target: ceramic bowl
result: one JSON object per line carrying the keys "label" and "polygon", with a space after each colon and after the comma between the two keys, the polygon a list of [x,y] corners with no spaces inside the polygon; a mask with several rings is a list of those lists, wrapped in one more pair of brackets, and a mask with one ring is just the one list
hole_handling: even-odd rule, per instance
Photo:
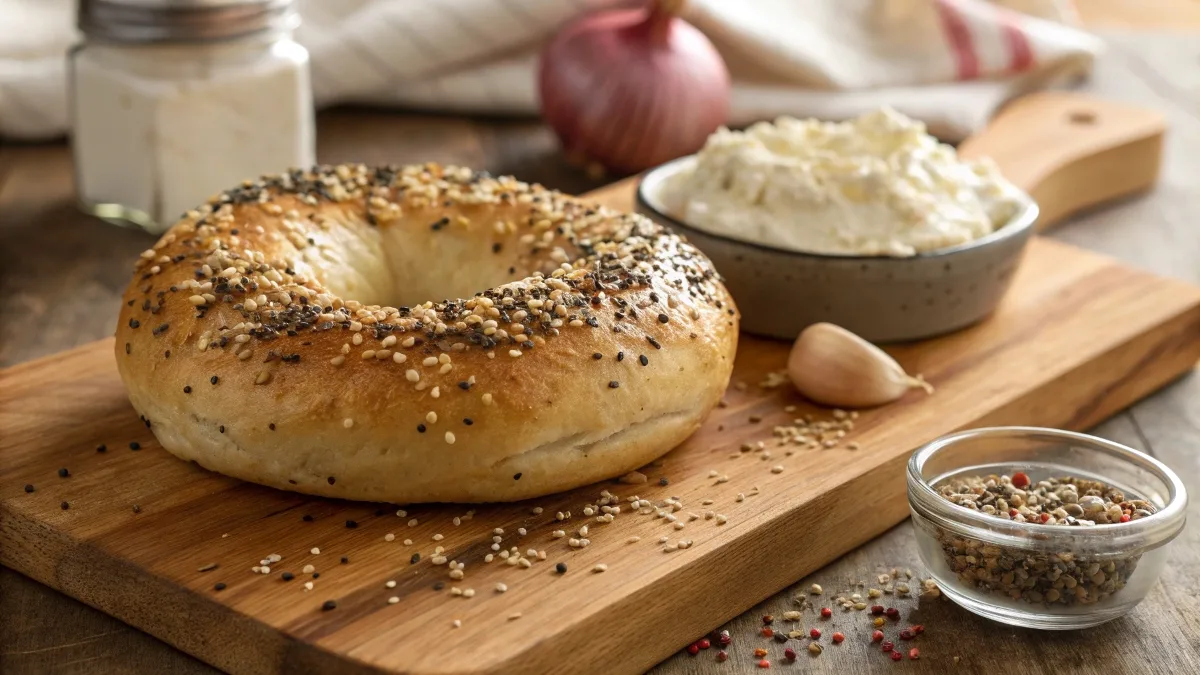
{"label": "ceramic bowl", "polygon": [[933,337],[973,325],[992,313],[1010,286],[1039,212],[1030,197],[1012,220],[985,237],[960,245],[904,258],[877,256],[848,256],[798,252],[707,233],[685,223],[670,214],[660,198],[665,180],[695,161],[691,155],[662,165],[645,174],[637,189],[637,211],[684,236],[711,258],[741,310],[743,331],[791,341],[807,326],[819,322],[835,323],[873,342],[898,342]]}

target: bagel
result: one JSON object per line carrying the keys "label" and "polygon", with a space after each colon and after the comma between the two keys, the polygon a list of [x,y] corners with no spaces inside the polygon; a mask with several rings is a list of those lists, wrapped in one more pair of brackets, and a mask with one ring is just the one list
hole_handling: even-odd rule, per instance
{"label": "bagel", "polygon": [[405,167],[321,166],[246,182],[188,213],[141,256],[123,300],[116,333],[116,363],[132,404],[167,451],[213,471],[276,488],[330,497],[395,503],[513,501],[568,489],[627,473],[656,459],[689,436],[720,398],[730,378],[738,334],[738,312],[710,261],[689,243],[642,216],[614,212],[514,178],[431,164]]}

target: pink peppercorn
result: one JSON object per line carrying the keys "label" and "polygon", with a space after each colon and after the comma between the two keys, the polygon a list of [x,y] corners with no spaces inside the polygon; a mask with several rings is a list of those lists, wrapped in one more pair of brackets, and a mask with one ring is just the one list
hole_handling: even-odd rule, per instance
{"label": "pink peppercorn", "polygon": [[821,631],[816,628],[810,629],[810,637],[815,640],[820,639],[821,635]]}
{"label": "pink peppercorn", "polygon": [[876,616],[884,614],[885,608],[880,605],[876,605],[871,607],[871,614]]}
{"label": "pink peppercorn", "polygon": [[766,659],[761,659],[757,664],[758,667],[763,669],[770,668],[770,662]]}
{"label": "pink peppercorn", "polygon": [[914,635],[921,635],[924,631],[924,626],[920,624],[910,626],[910,629]]}
{"label": "pink peppercorn", "polygon": [[687,647],[687,651],[690,655],[694,656],[698,654],[700,648],[698,643],[692,643]]}
{"label": "pink peppercorn", "polygon": [[840,632],[835,632],[832,636],[832,640],[835,644],[843,642],[845,638],[844,634]]}
{"label": "pink peppercorn", "polygon": [[919,659],[920,653],[918,648],[913,648],[909,650],[909,656],[910,660],[915,660]]}
{"label": "pink peppercorn", "polygon": [[890,653],[890,658],[894,661],[900,661],[904,656],[898,651],[894,651]]}
{"label": "pink peppercorn", "polygon": [[718,662],[725,662],[728,658],[728,654],[723,650],[719,650],[715,657]]}
{"label": "pink peppercorn", "polygon": [[727,646],[731,644],[732,640],[731,636],[728,630],[722,630],[719,635],[717,640],[719,644],[723,646]]}
{"label": "pink peppercorn", "polygon": [[700,649],[709,649],[711,646],[711,640],[705,638],[698,641],[698,645]]}
{"label": "pink peppercorn", "polygon": [[890,641],[884,641],[881,646],[882,652],[892,652],[894,647],[894,643]]}
{"label": "pink peppercorn", "polygon": [[761,634],[765,637],[774,637],[774,632],[772,628],[764,626],[761,630]]}
{"label": "pink peppercorn", "polygon": [[797,654],[794,649],[790,648],[786,648],[784,652],[785,659],[789,661],[793,661],[797,658]]}
{"label": "pink peppercorn", "polygon": [[887,617],[893,620],[898,620],[900,617],[900,613],[898,609],[894,608],[888,608],[884,611]]}
{"label": "pink peppercorn", "polygon": [[827,619],[832,617],[832,610],[827,607],[820,609],[820,614],[823,619]]}
{"label": "pink peppercorn", "polygon": [[872,642],[881,642],[884,638],[884,633],[879,630],[875,630],[872,635]]}
{"label": "pink peppercorn", "polygon": [[906,629],[901,631],[899,635],[900,639],[905,641],[913,639],[915,636],[911,630]]}

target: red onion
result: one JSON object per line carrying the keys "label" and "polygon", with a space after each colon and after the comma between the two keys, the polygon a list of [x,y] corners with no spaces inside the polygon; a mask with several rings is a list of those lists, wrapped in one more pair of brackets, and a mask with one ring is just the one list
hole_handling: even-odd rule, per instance
{"label": "red onion", "polygon": [[597,164],[617,172],[637,172],[700,149],[708,136],[728,120],[730,79],[723,59],[705,35],[676,15],[684,3],[680,0],[652,0],[647,8],[604,12],[585,17],[562,30],[543,50],[538,74],[542,116],[558,135],[570,160],[582,164]]}

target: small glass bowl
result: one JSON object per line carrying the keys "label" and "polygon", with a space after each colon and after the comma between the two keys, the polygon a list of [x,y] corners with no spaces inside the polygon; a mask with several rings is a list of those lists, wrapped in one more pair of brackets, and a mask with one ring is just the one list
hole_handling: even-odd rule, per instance
{"label": "small glass bowl", "polygon": [[[907,466],[907,489],[920,556],[944,595],[974,613],[1006,624],[1045,629],[1080,629],[1100,624],[1127,613],[1142,600],[1158,578],[1165,563],[1167,546],[1185,526],[1187,493],[1177,474],[1152,457],[1117,443],[1076,432],[1034,427],[1000,427],[969,430],[940,438],[915,451]],[[1142,499],[1157,508],[1152,515],[1122,523],[1079,526],[1036,524],[1003,519],[951,503],[936,490],[946,479],[971,475],[1011,475],[1019,470],[1029,475],[1033,485],[1046,478],[1068,476],[1099,481],[1123,491],[1127,500]]]}

